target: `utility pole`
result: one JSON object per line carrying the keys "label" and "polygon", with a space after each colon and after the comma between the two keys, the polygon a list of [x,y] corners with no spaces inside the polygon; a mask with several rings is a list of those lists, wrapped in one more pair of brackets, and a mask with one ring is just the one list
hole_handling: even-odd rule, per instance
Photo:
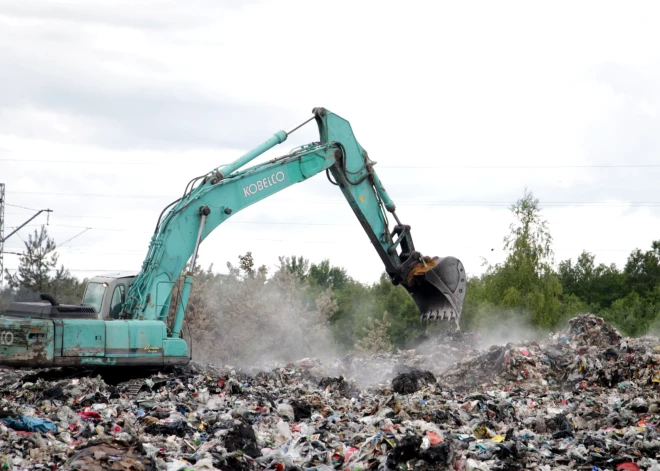
{"label": "utility pole", "polygon": [[4,242],[10,237],[17,232],[40,214],[44,212],[49,213],[53,211],[50,209],[40,210],[30,218],[5,237],[4,232],[5,219],[4,215],[5,199],[5,184],[0,182],[0,287],[2,287],[4,278],[4,269],[3,254],[5,253],[4,248]]}
{"label": "utility pole", "polygon": [[0,182],[0,289],[3,285],[4,275],[4,260],[3,256],[4,252],[4,234],[5,216],[4,212],[5,204],[5,184]]}

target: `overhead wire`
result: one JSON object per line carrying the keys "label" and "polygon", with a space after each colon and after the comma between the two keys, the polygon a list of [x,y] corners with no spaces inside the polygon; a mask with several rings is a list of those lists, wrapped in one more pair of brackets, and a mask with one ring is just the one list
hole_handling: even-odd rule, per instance
{"label": "overhead wire", "polygon": [[74,236],[59,244],[57,244],[58,247],[62,247],[67,243],[83,234],[88,231],[92,229],[92,228],[87,227],[89,228],[87,228]]}
{"label": "overhead wire", "polygon": [[[553,169],[582,168],[586,169],[593,168],[610,168],[614,169],[629,168],[660,168],[660,164],[611,164],[559,165],[463,165],[456,166],[446,165],[421,165],[417,166],[405,165],[394,165],[380,164],[377,168],[400,169],[459,169],[472,170],[485,169],[489,170],[500,169],[504,170],[519,169]],[[0,161],[28,163],[86,164],[103,165],[155,165],[155,161],[150,162],[128,161],[123,162],[111,161],[77,160],[64,160],[5,158],[0,158]],[[160,166],[187,166],[190,164],[183,162],[156,162]]]}
{"label": "overhead wire", "polygon": [[31,211],[40,211],[36,209],[23,206],[6,203],[4,204],[7,206],[14,207],[23,209]]}
{"label": "overhead wire", "polygon": [[[66,218],[99,219],[108,219],[110,220],[114,219],[118,219],[117,217],[105,216],[82,215],[65,215],[57,213],[57,218]],[[25,216],[25,214],[24,213],[12,212],[5,212],[6,215],[16,215]]]}
{"label": "overhead wire", "polygon": [[[470,166],[421,166],[379,165],[378,168],[403,169],[524,169],[609,168],[615,169],[628,168],[660,168],[660,164],[627,164],[625,165],[536,165]],[[398,200],[407,205],[472,207],[496,207],[511,206],[515,202],[493,201],[448,201]],[[590,206],[647,206],[651,207],[660,206],[660,202],[651,201],[633,202],[617,202],[595,201],[591,202],[577,201],[545,201],[540,206],[552,207],[573,206],[585,205]],[[60,196],[109,197],[117,198],[154,199],[169,198],[168,196],[150,195],[133,195],[110,193],[71,193],[15,191],[14,194],[30,194],[37,195]],[[232,224],[283,225],[324,226],[348,226],[348,224],[291,222],[249,221],[236,221]],[[55,224],[54,227],[83,228],[84,230],[62,243],[60,247],[90,230],[125,232],[137,233],[141,231],[123,229]],[[65,160],[27,159],[8,159],[2,158],[0,161],[71,163],[117,164],[117,162]],[[181,200],[188,192],[193,190],[195,182],[204,177],[206,174],[192,179],[187,185],[183,196],[177,199],[164,208],[158,219],[157,230],[163,215],[167,209]],[[350,181],[348,174],[359,174],[365,167],[355,172],[349,171],[343,158],[343,173],[351,184],[359,184],[369,173],[356,182]],[[337,243],[337,241],[296,241],[272,239],[255,239],[272,242],[321,243]],[[111,217],[97,216],[57,215],[59,217],[80,218],[115,219]],[[313,204],[325,203],[334,204],[345,204],[343,200],[304,201]],[[6,203],[7,206],[33,211],[37,210],[24,206]],[[153,162],[126,162],[135,165],[151,165]],[[627,251],[622,249],[604,249],[598,251]],[[375,188],[379,206],[383,205]],[[330,177],[329,172],[325,172],[331,183],[336,184]],[[169,163],[159,165],[179,165]],[[122,252],[112,252],[112,254],[119,254]],[[296,200],[297,205],[302,201]]]}
{"label": "overhead wire", "polygon": [[[451,206],[463,206],[467,205],[478,206],[509,206],[516,203],[514,201],[448,200],[412,200],[398,199],[398,203],[404,203],[408,205],[423,205],[434,206],[438,205]],[[49,196],[92,197],[130,198],[139,199],[159,199],[170,198],[173,196],[159,195],[135,195],[111,193],[68,193],[46,192],[27,192],[15,191],[14,194],[29,194]],[[612,205],[655,206],[660,205],[660,201],[545,201],[540,203],[540,206],[549,205],[603,205],[607,206]],[[278,199],[277,201],[269,200],[260,202],[265,203],[288,201],[295,202],[298,204],[345,204],[345,200],[335,199],[314,200],[286,199]]]}

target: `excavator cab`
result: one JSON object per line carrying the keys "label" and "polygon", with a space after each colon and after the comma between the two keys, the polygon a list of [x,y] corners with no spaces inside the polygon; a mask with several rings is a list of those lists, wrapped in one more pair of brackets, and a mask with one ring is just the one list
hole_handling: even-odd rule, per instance
{"label": "excavator cab", "polygon": [[82,305],[93,307],[99,314],[99,319],[118,319],[122,309],[122,306],[126,299],[126,295],[135,278],[135,273],[114,273],[103,276],[98,276],[91,279],[87,285],[83,296]]}

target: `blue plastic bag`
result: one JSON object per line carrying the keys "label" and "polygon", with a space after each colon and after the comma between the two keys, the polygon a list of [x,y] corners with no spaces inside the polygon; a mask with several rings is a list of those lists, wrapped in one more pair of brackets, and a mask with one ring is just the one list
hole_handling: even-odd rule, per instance
{"label": "blue plastic bag", "polygon": [[33,417],[28,417],[23,415],[19,415],[18,418],[6,418],[0,419],[1,421],[11,428],[18,431],[39,432],[47,433],[50,432],[57,432],[58,428],[56,424],[50,421]]}

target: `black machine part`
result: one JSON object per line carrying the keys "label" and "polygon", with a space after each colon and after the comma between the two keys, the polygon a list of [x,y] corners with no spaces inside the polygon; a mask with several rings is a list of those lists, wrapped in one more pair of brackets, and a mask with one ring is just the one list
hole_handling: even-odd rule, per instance
{"label": "black machine part", "polygon": [[7,311],[3,314],[12,317],[49,318],[88,319],[98,319],[98,314],[94,308],[90,306],[74,305],[65,305],[59,304],[55,305],[38,302],[13,302],[8,305]]}
{"label": "black machine part", "polygon": [[406,287],[421,311],[421,320],[453,320],[459,325],[466,291],[466,276],[463,265],[457,258],[449,256],[444,258],[436,257],[432,258],[428,257],[424,259],[425,266],[417,266],[411,275],[416,275]]}

